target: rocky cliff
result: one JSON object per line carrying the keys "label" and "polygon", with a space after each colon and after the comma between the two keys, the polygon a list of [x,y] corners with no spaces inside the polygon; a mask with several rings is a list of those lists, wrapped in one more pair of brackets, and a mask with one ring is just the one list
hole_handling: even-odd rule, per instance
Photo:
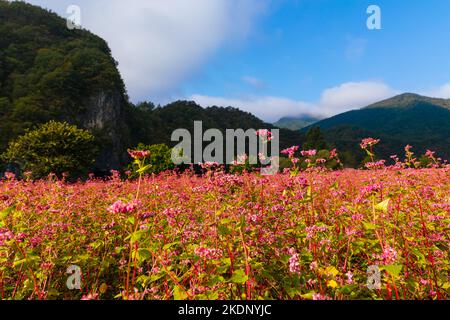
{"label": "rocky cliff", "polygon": [[85,30],[69,30],[64,19],[55,14],[35,6],[20,2],[0,1],[0,153],[6,149],[7,143],[28,129],[50,120],[65,121],[91,130],[97,138],[101,150],[96,169],[102,171],[119,168],[123,163],[127,146],[126,137],[127,129],[123,115],[128,103],[124,84],[117,69],[117,63],[113,58],[106,42],[102,39]]}

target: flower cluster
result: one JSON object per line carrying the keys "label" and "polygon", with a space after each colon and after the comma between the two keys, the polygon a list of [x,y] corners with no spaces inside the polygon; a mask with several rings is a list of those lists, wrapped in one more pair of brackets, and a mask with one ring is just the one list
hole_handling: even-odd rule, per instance
{"label": "flower cluster", "polygon": [[287,155],[290,159],[294,158],[294,156],[295,152],[299,150],[299,146],[293,146],[291,147],[281,151],[282,154]]}
{"label": "flower cluster", "polygon": [[273,135],[272,132],[266,129],[261,129],[256,131],[256,135],[260,137],[266,141],[271,141],[273,139]]}
{"label": "flower cluster", "polygon": [[208,259],[218,259],[222,257],[222,250],[218,249],[209,248],[203,247],[199,247],[194,250],[194,253],[200,257]]}
{"label": "flower cluster", "polygon": [[366,139],[363,139],[360,145],[361,148],[363,149],[367,149],[368,147],[372,147],[379,143],[380,141],[380,139],[368,138],[364,138]]}
{"label": "flower cluster", "polygon": [[140,201],[136,200],[131,201],[127,203],[122,201],[123,200],[118,200],[112,205],[108,208],[108,212],[115,214],[122,213],[130,213],[135,211],[139,206],[141,204]]}
{"label": "flower cluster", "polygon": [[301,153],[302,156],[307,157],[312,157],[316,156],[317,152],[317,150],[302,150]]}
{"label": "flower cluster", "polygon": [[[449,240],[450,220],[450,166],[419,169],[402,167],[375,171],[348,169],[336,171],[314,169],[270,176],[247,172],[233,175],[221,170],[202,175],[191,172],[166,172],[142,177],[136,180],[122,180],[117,171],[108,179],[92,178],[84,182],[71,183],[58,179],[37,181],[0,179],[0,292],[3,299],[159,299],[163,300],[184,299],[316,299],[450,299],[448,288],[450,263]],[[68,267],[73,264],[80,265],[84,290],[64,290],[68,275],[64,276]],[[366,285],[368,266],[380,265],[381,285],[380,290],[369,290]],[[319,159],[329,157],[321,149]]]}
{"label": "flower cluster", "polygon": [[289,260],[289,269],[291,273],[300,273],[300,267],[299,256],[295,249],[291,248],[289,249],[289,253],[291,256]]}
{"label": "flower cluster", "polygon": [[142,159],[147,158],[151,155],[149,151],[145,150],[130,150],[129,148],[128,152],[130,156],[134,159]]}

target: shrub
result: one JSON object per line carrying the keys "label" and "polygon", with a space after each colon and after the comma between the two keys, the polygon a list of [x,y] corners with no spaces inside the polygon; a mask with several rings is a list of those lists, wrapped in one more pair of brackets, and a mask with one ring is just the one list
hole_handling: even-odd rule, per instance
{"label": "shrub", "polygon": [[88,131],[76,127],[67,123],[63,123],[51,121],[33,130],[28,130],[26,133],[10,143],[8,149],[2,156],[3,159],[18,166],[22,172],[29,171],[34,179],[45,177],[51,173],[55,174],[59,177],[66,173],[72,178],[78,177],[86,173],[91,165],[94,163],[97,152],[94,142],[94,136]]}
{"label": "shrub", "polygon": [[[172,150],[166,144],[147,145],[140,143],[135,149],[137,150],[148,151],[151,155],[145,159],[144,167],[146,168],[144,174],[157,174],[163,172],[167,170],[171,170],[175,168],[175,166],[171,158],[172,154]],[[131,177],[138,177],[137,170],[139,169],[135,162],[134,162],[127,167],[132,171]]]}

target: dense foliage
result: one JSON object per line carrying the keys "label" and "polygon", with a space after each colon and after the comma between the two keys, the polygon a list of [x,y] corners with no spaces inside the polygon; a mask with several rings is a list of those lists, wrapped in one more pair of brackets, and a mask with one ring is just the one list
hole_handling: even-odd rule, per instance
{"label": "dense foliage", "polygon": [[34,6],[21,2],[0,1],[0,151],[4,151],[9,141],[21,134],[28,128],[53,120],[68,121],[79,126],[85,126],[84,120],[89,104],[88,98],[102,91],[115,91],[120,95],[125,95],[125,88],[115,62],[105,41],[85,30],[69,30],[66,26],[66,21],[55,14]]}
{"label": "dense foliage", "polygon": [[[175,166],[172,160],[172,149],[164,144],[160,144],[152,145],[148,146],[143,144],[139,144],[136,149],[141,151],[148,152],[150,156],[146,158],[144,162],[143,162],[145,170],[142,170],[141,173],[148,174],[157,174],[165,171],[174,169]],[[138,172],[140,169],[138,165],[134,161],[129,167],[130,171],[130,177],[135,177],[140,176]]]}
{"label": "dense foliage", "polygon": [[[109,181],[95,180],[74,184],[43,180],[35,182],[19,181],[10,176],[0,183],[0,294],[3,299],[314,299],[450,299],[449,233],[450,227],[450,167],[439,169],[400,169],[393,167],[379,170],[348,170],[331,172],[315,169],[293,175],[288,173],[265,177],[255,174],[230,175],[215,171],[204,176],[170,173],[145,177],[139,180],[121,181],[116,173]],[[67,290],[67,269],[70,265],[80,266],[82,276],[81,290]],[[378,266],[380,273],[380,289],[370,290],[367,271],[370,266]]]}
{"label": "dense foliage", "polygon": [[1,157],[10,164],[17,165],[21,173],[28,172],[34,179],[46,177],[51,173],[61,177],[65,173],[72,179],[87,173],[92,167],[96,157],[97,151],[93,135],[89,132],[68,124],[51,121],[34,130],[27,131],[25,134],[10,142],[8,149]]}
{"label": "dense foliage", "polygon": [[[215,107],[204,108],[191,101],[177,101],[162,107],[156,107],[150,103],[141,103],[136,106],[130,106],[128,110],[128,116],[130,120],[130,129],[133,134],[133,144],[143,143],[147,145],[158,144],[163,143],[170,146],[175,146],[178,142],[172,142],[171,139],[172,132],[177,129],[182,128],[189,130],[193,136],[194,121],[202,121],[203,131],[214,128],[223,132],[225,138],[225,129],[241,129],[245,130],[250,129],[269,129],[276,128],[272,125],[264,122],[251,114],[232,107]],[[280,129],[280,142],[281,148],[285,148],[291,145],[304,142],[304,135],[287,129]]]}

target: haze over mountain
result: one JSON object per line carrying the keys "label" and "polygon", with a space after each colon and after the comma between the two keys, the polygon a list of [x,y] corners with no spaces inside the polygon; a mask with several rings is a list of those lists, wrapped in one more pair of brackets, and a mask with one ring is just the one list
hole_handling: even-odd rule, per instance
{"label": "haze over mountain", "polygon": [[311,125],[321,120],[323,118],[320,118],[308,115],[300,115],[302,116],[294,117],[284,117],[274,123],[274,125],[280,128],[284,128],[292,130],[299,130],[306,127]]}

